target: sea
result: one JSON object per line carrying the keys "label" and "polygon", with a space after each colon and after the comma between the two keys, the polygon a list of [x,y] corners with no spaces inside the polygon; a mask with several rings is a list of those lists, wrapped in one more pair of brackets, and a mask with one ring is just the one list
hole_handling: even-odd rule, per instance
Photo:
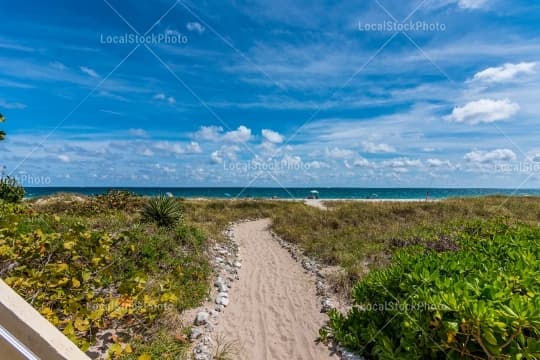
{"label": "sea", "polygon": [[251,188],[229,187],[173,187],[169,188],[161,187],[152,188],[128,187],[31,187],[26,189],[26,198],[41,197],[61,193],[68,193],[84,195],[96,195],[105,193],[110,190],[125,190],[136,194],[146,196],[169,195],[182,198],[214,198],[218,199],[229,198],[292,199],[304,199],[312,195],[316,195],[321,199],[362,199],[399,200],[440,199],[470,197],[476,197],[492,195],[521,196],[540,196],[540,189],[493,189],[471,188],[333,188],[329,187],[309,188],[273,188],[255,187]]}

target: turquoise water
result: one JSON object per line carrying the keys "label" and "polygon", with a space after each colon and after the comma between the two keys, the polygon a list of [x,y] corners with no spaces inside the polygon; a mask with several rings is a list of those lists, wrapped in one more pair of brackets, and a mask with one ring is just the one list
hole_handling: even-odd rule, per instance
{"label": "turquoise water", "polygon": [[140,195],[156,195],[170,193],[177,197],[190,198],[202,197],[213,198],[267,198],[302,199],[309,196],[311,190],[317,190],[321,199],[418,199],[440,199],[456,197],[473,197],[491,195],[540,196],[540,189],[523,189],[519,190],[509,189],[476,189],[472,188],[456,189],[430,188],[289,188],[285,189],[279,188],[206,188],[202,187],[198,188],[111,188],[107,187],[93,188],[53,187],[43,188],[26,188],[28,198],[50,195],[59,192],[87,195],[101,194],[111,189],[118,189],[127,190]]}

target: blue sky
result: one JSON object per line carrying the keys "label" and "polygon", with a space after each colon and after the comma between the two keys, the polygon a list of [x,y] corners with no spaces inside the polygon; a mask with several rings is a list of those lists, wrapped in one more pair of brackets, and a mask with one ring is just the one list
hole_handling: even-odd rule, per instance
{"label": "blue sky", "polygon": [[[540,147],[537,136],[540,86],[540,4],[534,1],[456,0],[397,1],[393,0],[342,1],[266,0],[202,1],[149,0],[144,2],[116,0],[77,2],[63,0],[0,2],[0,111],[8,120],[3,126],[9,136],[0,146],[0,163],[25,185],[88,186],[282,186],[420,187],[424,186],[532,188],[540,186]],[[150,35],[143,39],[132,37],[137,33]]]}

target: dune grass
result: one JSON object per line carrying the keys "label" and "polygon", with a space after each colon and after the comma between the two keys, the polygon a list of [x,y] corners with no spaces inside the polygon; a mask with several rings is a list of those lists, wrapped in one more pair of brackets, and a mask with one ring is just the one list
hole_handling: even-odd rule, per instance
{"label": "dune grass", "polygon": [[456,199],[434,202],[328,202],[329,210],[325,211],[299,204],[288,204],[284,208],[272,212],[273,229],[286,240],[297,244],[310,256],[330,265],[338,265],[344,268],[346,275],[342,280],[345,290],[366,274],[369,269],[387,266],[392,250],[392,242],[397,239],[422,236],[424,229],[441,228],[449,224],[465,220],[505,218],[512,222],[523,222],[537,225],[540,221],[540,198],[485,197],[481,198]]}

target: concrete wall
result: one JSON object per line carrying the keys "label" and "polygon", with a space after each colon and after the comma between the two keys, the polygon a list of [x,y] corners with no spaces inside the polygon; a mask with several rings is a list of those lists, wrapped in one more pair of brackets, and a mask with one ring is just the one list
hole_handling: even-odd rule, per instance
{"label": "concrete wall", "polygon": [[[17,339],[20,344],[40,359],[47,360],[54,360],[58,359],[67,360],[89,360],[89,358],[68,339],[55,327],[50,323],[37,311],[0,279],[0,326],[4,329],[0,329],[0,335],[4,330]],[[21,356],[19,351],[15,350],[15,348],[6,341],[5,336],[0,336],[0,353],[2,358],[15,360],[24,359],[32,359],[32,356]]]}

